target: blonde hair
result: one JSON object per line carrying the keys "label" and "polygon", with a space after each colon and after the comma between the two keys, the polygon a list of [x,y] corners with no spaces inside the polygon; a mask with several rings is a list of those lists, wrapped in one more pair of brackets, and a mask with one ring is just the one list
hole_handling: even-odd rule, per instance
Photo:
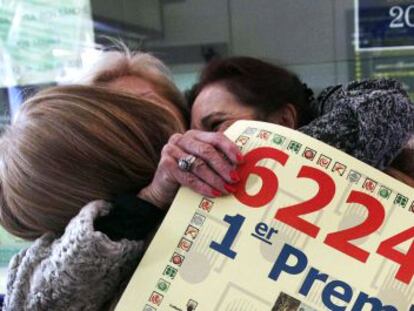
{"label": "blonde hair", "polygon": [[159,95],[167,100],[177,107],[187,121],[188,117],[188,111],[184,97],[174,83],[170,71],[162,61],[150,54],[138,51],[131,51],[121,42],[116,42],[117,47],[122,51],[105,51],[101,53],[92,67],[80,75],[77,83],[88,85],[106,86],[117,79],[126,76],[135,76],[151,83]]}
{"label": "blonde hair", "polygon": [[131,192],[136,193],[151,181],[159,160],[162,147],[167,142],[170,135],[183,130],[183,126],[169,111],[158,104],[145,99],[127,95],[97,87],[85,86],[67,86],[52,88],[39,93],[24,103],[14,123],[8,127],[0,140],[0,223],[14,235],[27,239],[34,239],[46,232],[61,233],[71,218],[76,215],[82,206],[95,199],[111,200],[115,195]]}

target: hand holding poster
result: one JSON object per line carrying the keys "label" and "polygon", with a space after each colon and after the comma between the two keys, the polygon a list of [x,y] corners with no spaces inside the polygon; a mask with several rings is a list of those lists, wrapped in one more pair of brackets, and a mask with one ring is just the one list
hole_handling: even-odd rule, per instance
{"label": "hand holding poster", "polygon": [[236,193],[231,196],[212,199],[202,197],[185,188],[180,190],[168,214],[128,286],[116,310],[374,310],[414,310],[414,233],[413,218],[414,198],[412,189],[375,169],[329,146],[300,133],[277,125],[251,121],[242,121],[234,124],[226,133],[242,150],[246,161],[238,168],[241,180]]}

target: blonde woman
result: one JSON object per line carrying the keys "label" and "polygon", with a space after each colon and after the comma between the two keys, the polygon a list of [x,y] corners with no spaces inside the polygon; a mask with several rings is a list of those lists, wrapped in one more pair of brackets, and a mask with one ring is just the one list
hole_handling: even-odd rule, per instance
{"label": "blonde woman", "polygon": [[[164,212],[137,198],[136,194],[151,182],[159,161],[162,148],[167,142],[171,134],[183,131],[184,126],[178,115],[178,108],[168,100],[161,102],[90,86],[55,87],[39,93],[25,103],[14,122],[6,131],[0,141],[0,169],[1,189],[0,222],[9,232],[26,239],[37,239],[32,246],[15,256],[10,264],[5,305],[5,310],[106,310],[112,307],[132,273],[145,249],[145,241],[163,217]],[[128,223],[111,233],[111,220],[117,217],[117,213],[121,213],[123,222],[128,213]]]}
{"label": "blonde woman", "polygon": [[[157,59],[145,53],[131,53],[127,52],[104,52],[92,71],[83,76],[82,83],[88,86],[58,87],[39,93],[24,104],[16,119],[0,139],[0,224],[12,233],[25,239],[35,240],[34,244],[14,257],[10,264],[4,310],[111,310],[135,268],[148,242],[170,204],[179,186],[179,178],[187,178],[190,186],[192,174],[188,172],[170,173],[161,181],[162,193],[152,191],[149,185],[155,173],[164,147],[171,135],[185,130],[186,117],[183,98],[173,83],[165,66]],[[236,160],[239,149],[220,133],[204,133],[201,139],[206,145],[217,140],[215,155],[224,153],[228,159]],[[162,167],[177,167],[179,158],[163,157]],[[235,166],[220,158],[224,173]]]}
{"label": "blonde woman", "polygon": [[[100,224],[95,222],[101,216],[105,217],[116,203],[120,194],[135,194],[150,182],[157,166],[162,148],[172,133],[183,131],[183,124],[169,109],[175,110],[174,105],[168,108],[159,103],[98,88],[73,86],[53,88],[38,94],[24,104],[16,120],[6,131],[1,140],[0,170],[1,186],[0,222],[9,232],[26,239],[38,238],[31,247],[14,257],[9,268],[5,310],[106,310],[131,274],[144,250],[144,240],[163,215],[163,211],[141,204],[131,216],[139,230],[135,234],[137,239],[111,239],[94,227]],[[149,122],[157,118],[159,123]]]}

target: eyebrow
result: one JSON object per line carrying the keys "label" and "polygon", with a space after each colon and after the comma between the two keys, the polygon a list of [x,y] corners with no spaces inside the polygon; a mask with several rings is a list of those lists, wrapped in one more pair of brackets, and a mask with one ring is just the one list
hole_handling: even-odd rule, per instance
{"label": "eyebrow", "polygon": [[206,116],[201,119],[201,124],[203,127],[204,128],[208,128],[209,123],[210,124],[212,119],[216,117],[221,117],[226,115],[225,113],[221,112],[215,112],[217,113],[212,113]]}

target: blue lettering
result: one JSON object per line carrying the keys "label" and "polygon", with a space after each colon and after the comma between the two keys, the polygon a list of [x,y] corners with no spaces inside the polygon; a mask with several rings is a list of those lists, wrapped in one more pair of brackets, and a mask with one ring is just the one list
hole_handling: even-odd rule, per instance
{"label": "blue lettering", "polygon": [[266,234],[268,230],[268,227],[266,223],[260,222],[262,223],[258,223],[255,228],[255,233],[261,237],[265,237]]}
{"label": "blue lettering", "polygon": [[371,304],[372,308],[370,309],[373,311],[383,311],[381,310],[388,311],[398,311],[396,307],[390,306],[383,306],[381,301],[377,298],[373,297],[368,297],[367,293],[361,292],[357,298],[353,307],[351,310],[354,311],[359,311],[363,310],[363,308],[367,303]]}
{"label": "blue lettering", "polygon": [[[269,274],[269,278],[270,278],[276,281],[279,277],[282,272],[284,271],[290,274],[298,274],[304,271],[307,265],[308,261],[307,257],[304,253],[297,249],[287,244],[285,244]],[[296,265],[288,265],[288,261],[291,256],[296,259]]]}
{"label": "blue lettering", "polygon": [[[322,300],[325,305],[329,310],[336,311],[342,311],[346,309],[346,306],[340,306],[333,303],[331,298],[334,297],[348,303],[351,301],[353,293],[352,289],[349,285],[344,282],[336,280],[327,284],[322,293]],[[337,288],[343,289],[340,293]]]}
{"label": "blue lettering", "polygon": [[328,275],[323,273],[319,273],[319,270],[315,269],[316,268],[311,268],[308,273],[308,274],[301,287],[299,292],[306,297],[308,294],[311,288],[316,280],[319,280],[325,283],[328,278]]}

